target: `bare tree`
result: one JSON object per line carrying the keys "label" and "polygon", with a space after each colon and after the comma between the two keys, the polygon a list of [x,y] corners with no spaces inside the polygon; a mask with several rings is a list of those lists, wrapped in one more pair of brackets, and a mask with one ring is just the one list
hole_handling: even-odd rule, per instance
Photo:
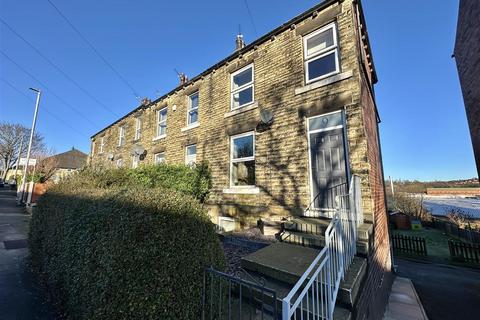
{"label": "bare tree", "polygon": [[40,177],[42,182],[49,180],[54,174],[57,169],[58,165],[58,159],[53,156],[55,152],[52,148],[51,150],[44,150],[38,151],[33,155],[37,161],[36,171]]}
{"label": "bare tree", "polygon": [[[16,124],[4,122],[0,124],[0,159],[3,163],[3,172],[2,179],[5,180],[8,170],[12,168],[16,164],[19,154],[21,156],[25,156],[28,146],[28,142],[30,133],[31,130],[20,124]],[[43,136],[37,132],[34,135],[32,146],[32,153],[36,153],[46,149]],[[23,144],[21,143],[23,138]],[[20,145],[22,146],[20,151]]]}

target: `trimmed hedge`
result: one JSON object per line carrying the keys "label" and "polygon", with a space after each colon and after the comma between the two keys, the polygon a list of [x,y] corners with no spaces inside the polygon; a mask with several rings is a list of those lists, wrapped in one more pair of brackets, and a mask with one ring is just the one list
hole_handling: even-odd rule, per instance
{"label": "trimmed hedge", "polygon": [[[119,187],[111,185],[106,189],[96,186],[80,187],[81,183],[89,175],[82,173],[53,187],[39,200],[37,209],[32,217],[29,238],[32,267],[39,275],[68,317],[74,319],[199,319],[204,267],[211,265],[222,270],[225,265],[223,251],[210,221],[198,201],[187,195],[163,188],[147,188],[143,186]],[[117,182],[125,178],[117,171]]]}
{"label": "trimmed hedge", "polygon": [[74,184],[81,188],[107,188],[129,186],[143,186],[151,188],[155,188],[159,187],[164,188],[171,189],[193,196],[201,202],[204,202],[208,196],[211,185],[211,172],[207,163],[200,163],[194,168],[184,165],[166,164],[141,166],[135,169],[121,168],[117,169],[93,168],[88,168],[82,171],[80,175],[74,175],[72,178],[66,177],[70,184]]}

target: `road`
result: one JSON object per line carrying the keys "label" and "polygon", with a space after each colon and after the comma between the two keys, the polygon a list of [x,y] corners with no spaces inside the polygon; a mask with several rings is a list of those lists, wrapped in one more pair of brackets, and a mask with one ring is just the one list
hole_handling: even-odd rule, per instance
{"label": "road", "polygon": [[399,276],[411,279],[426,312],[430,320],[456,320],[479,319],[480,309],[480,270],[429,263],[416,262],[400,259],[396,259],[395,263],[397,264]]}
{"label": "road", "polygon": [[26,266],[26,258],[28,254],[28,249],[26,246],[26,241],[28,230],[28,226],[30,217],[25,213],[23,208],[16,206],[15,197],[15,193],[5,188],[0,188],[0,320],[5,320],[56,319],[55,313],[46,301],[44,292],[36,285],[33,277]]}

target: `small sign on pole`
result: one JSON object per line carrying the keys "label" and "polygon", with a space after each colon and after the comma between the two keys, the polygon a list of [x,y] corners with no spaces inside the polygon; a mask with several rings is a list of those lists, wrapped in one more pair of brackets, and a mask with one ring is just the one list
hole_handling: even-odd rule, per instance
{"label": "small sign on pole", "polygon": [[[28,162],[29,162],[28,166],[35,166],[37,162],[36,159],[34,159],[30,158]],[[19,165],[20,166],[25,166],[27,161],[27,159],[25,158],[20,158]]]}

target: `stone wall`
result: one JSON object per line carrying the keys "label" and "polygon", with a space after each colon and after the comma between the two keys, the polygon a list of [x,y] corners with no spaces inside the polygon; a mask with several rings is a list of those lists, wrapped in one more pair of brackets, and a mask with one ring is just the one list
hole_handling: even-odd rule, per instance
{"label": "stone wall", "polygon": [[480,178],[480,53],[480,24],[479,20],[480,14],[480,1],[476,0],[460,0],[459,12],[455,48],[454,53],[460,80],[470,131],[475,157],[478,174]]}
{"label": "stone wall", "polygon": [[[92,165],[114,166],[116,159],[123,158],[125,166],[131,166],[132,161],[130,153],[133,146],[140,143],[147,151],[146,156],[140,163],[153,163],[155,153],[164,152],[168,163],[185,163],[185,146],[197,143],[197,161],[207,160],[212,168],[213,186],[208,204],[213,220],[220,214],[236,217],[245,225],[254,224],[259,217],[279,220],[283,217],[301,213],[310,203],[309,169],[306,118],[337,110],[344,110],[346,116],[348,159],[351,174],[360,174],[363,178],[364,212],[368,220],[372,221],[374,210],[369,175],[370,169],[367,137],[369,133],[365,130],[364,107],[361,100],[360,77],[353,6],[349,1],[334,1],[329,6],[278,33],[198,79],[178,88],[171,94],[135,111],[93,137],[94,151],[91,158]],[[337,24],[340,53],[340,74],[306,86],[303,55],[303,36],[333,21]],[[230,135],[255,130],[256,166],[256,184],[260,190],[258,194],[246,194],[224,193],[229,188],[230,154]],[[250,63],[254,64],[255,103],[241,112],[230,112],[230,74]],[[186,131],[188,95],[199,91],[199,126]],[[163,139],[156,139],[156,111],[168,107],[167,134]],[[273,111],[274,121],[270,126],[259,125],[261,109]],[[142,117],[142,136],[138,141],[134,141],[135,117]],[[126,141],[125,146],[117,147],[120,125],[126,129]],[[99,154],[100,137],[106,138],[104,152]],[[106,157],[113,154],[113,162]],[[375,140],[378,132],[372,132]]]}
{"label": "stone wall", "polygon": [[[124,158],[124,165],[131,166],[132,160],[130,154],[133,145],[140,144],[148,151],[141,163],[152,163],[156,152],[165,152],[166,161],[172,163],[185,163],[185,145],[197,143],[197,161],[207,160],[212,167],[213,187],[209,203],[212,215],[225,214],[235,216],[247,223],[255,222],[259,216],[265,217],[275,215],[274,219],[301,213],[310,203],[306,118],[328,112],[344,109],[346,114],[351,168],[351,173],[362,173],[366,165],[366,139],[363,128],[362,108],[360,102],[359,76],[352,16],[352,6],[349,1],[334,3],[318,14],[314,14],[271,38],[194,82],[180,87],[172,94],[144,108],[138,110],[94,136],[91,140],[95,146],[91,161],[95,165],[113,166],[118,158]],[[336,21],[340,48],[340,75],[332,77],[333,83],[317,87],[305,84],[302,36],[332,21]],[[256,130],[256,181],[260,194],[228,194],[223,192],[229,185],[230,135]],[[230,73],[250,63],[254,63],[255,104],[243,112],[235,114],[230,111]],[[187,103],[188,95],[198,90],[200,95],[199,126],[188,130],[181,130],[187,126]],[[156,111],[168,107],[167,134],[165,138],[155,140]],[[261,108],[269,110],[274,113],[274,123],[268,127],[259,126]],[[142,117],[142,138],[134,142],[135,117]],[[126,129],[126,143],[121,148],[117,146],[120,125]],[[104,153],[99,154],[100,137],[105,137]],[[366,212],[370,216],[373,208],[365,206]],[[109,154],[114,155],[114,162],[107,159]],[[368,180],[364,191],[368,194]]]}

